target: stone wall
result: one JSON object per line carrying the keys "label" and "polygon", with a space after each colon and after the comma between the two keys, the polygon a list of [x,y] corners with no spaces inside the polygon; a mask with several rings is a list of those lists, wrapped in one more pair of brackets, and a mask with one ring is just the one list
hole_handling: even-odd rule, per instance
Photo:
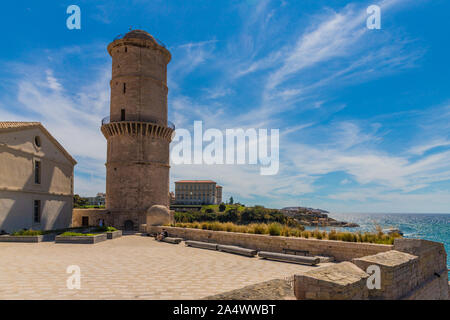
{"label": "stone wall", "polygon": [[396,239],[394,243],[394,249],[396,250],[406,252],[418,256],[418,268],[417,272],[418,286],[407,295],[402,298],[407,299],[449,299],[448,286],[447,255],[443,244],[442,243],[418,239],[404,239]]}
{"label": "stone wall", "polygon": [[[320,268],[295,276],[294,286],[297,299],[358,299],[415,300],[419,299],[444,300],[449,299],[449,288],[446,261],[446,255],[443,244],[419,239],[395,239],[393,250],[363,257],[353,259],[353,263],[347,262]],[[369,276],[366,272],[371,265],[379,266],[380,270],[381,289],[369,289],[366,282]],[[362,282],[366,285],[361,286]]]}
{"label": "stone wall", "polygon": [[304,251],[308,251],[309,255],[332,256],[338,261],[347,261],[352,259],[387,251],[392,250],[393,246],[367,243],[358,243],[328,240],[307,239],[303,238],[275,236],[218,231],[203,230],[190,228],[152,226],[147,228],[149,233],[155,232],[160,232],[163,227],[168,231],[170,236],[179,237],[190,240],[202,241],[230,245],[235,245],[257,250],[283,253],[283,249]]}
{"label": "stone wall", "polygon": [[109,211],[105,209],[78,209],[74,208],[72,215],[72,227],[82,227],[82,217],[89,217],[89,226],[97,226],[100,218],[104,220],[105,224],[110,226],[113,225],[113,217]]}

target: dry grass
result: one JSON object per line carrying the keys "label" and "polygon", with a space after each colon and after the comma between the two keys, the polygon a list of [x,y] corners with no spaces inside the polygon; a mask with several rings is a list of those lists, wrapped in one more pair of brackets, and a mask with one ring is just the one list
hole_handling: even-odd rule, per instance
{"label": "dry grass", "polygon": [[393,244],[394,239],[401,236],[397,234],[388,235],[383,233],[379,227],[375,233],[364,232],[366,233],[356,232],[337,232],[335,229],[328,232],[317,229],[312,231],[308,230],[304,230],[277,223],[266,224],[262,223],[254,223],[246,225],[240,225],[229,222],[225,223],[213,221],[215,222],[205,222],[175,223],[170,226],[185,228],[191,228],[216,231],[237,232],[255,234],[268,234],[272,236],[300,237],[305,238],[311,238],[321,240],[333,240],[351,242],[361,242],[383,244]]}

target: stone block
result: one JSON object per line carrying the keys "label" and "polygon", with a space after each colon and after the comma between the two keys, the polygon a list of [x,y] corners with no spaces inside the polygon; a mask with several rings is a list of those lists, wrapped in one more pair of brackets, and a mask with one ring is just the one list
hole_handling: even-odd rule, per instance
{"label": "stone block", "polygon": [[311,270],[299,275],[295,275],[294,280],[294,292],[297,299],[312,299],[347,300],[363,300],[368,299],[368,290],[366,284],[366,280],[369,275],[355,265],[349,262],[342,262],[340,263]]}
{"label": "stone block", "polygon": [[368,266],[375,265],[380,268],[380,279],[381,289],[373,289],[369,290],[369,296],[373,299],[398,299],[405,295],[418,285],[417,277],[418,267],[418,257],[407,253],[393,250],[373,255],[354,259],[353,258],[353,263],[363,270],[367,270]]}

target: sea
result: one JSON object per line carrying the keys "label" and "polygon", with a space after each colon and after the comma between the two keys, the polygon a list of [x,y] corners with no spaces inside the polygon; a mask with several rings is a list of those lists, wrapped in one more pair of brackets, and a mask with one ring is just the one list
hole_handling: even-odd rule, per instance
{"label": "sea", "polygon": [[[450,214],[428,214],[394,213],[329,213],[328,216],[337,220],[357,223],[361,227],[353,228],[333,228],[339,231],[352,231],[373,232],[378,224],[384,229],[392,227],[400,229],[403,233],[403,236],[409,238],[419,238],[443,243],[447,253],[447,268],[450,269]],[[320,228],[329,230],[330,228]]]}

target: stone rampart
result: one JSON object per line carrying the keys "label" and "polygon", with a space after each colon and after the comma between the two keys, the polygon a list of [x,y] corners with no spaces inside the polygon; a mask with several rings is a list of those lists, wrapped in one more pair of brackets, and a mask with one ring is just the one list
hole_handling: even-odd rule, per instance
{"label": "stone rampart", "polygon": [[[447,300],[449,296],[449,289],[446,262],[446,255],[443,244],[435,242],[417,239],[395,239],[393,250],[363,257],[352,259],[353,264],[347,261],[345,267],[342,263],[320,268],[295,276],[294,286],[297,299],[366,299],[389,300],[416,300],[420,299],[439,300]],[[374,284],[372,277],[376,274],[369,270],[369,266],[377,266],[380,270],[380,288],[369,286],[367,282]],[[364,281],[366,285],[360,287]]]}

